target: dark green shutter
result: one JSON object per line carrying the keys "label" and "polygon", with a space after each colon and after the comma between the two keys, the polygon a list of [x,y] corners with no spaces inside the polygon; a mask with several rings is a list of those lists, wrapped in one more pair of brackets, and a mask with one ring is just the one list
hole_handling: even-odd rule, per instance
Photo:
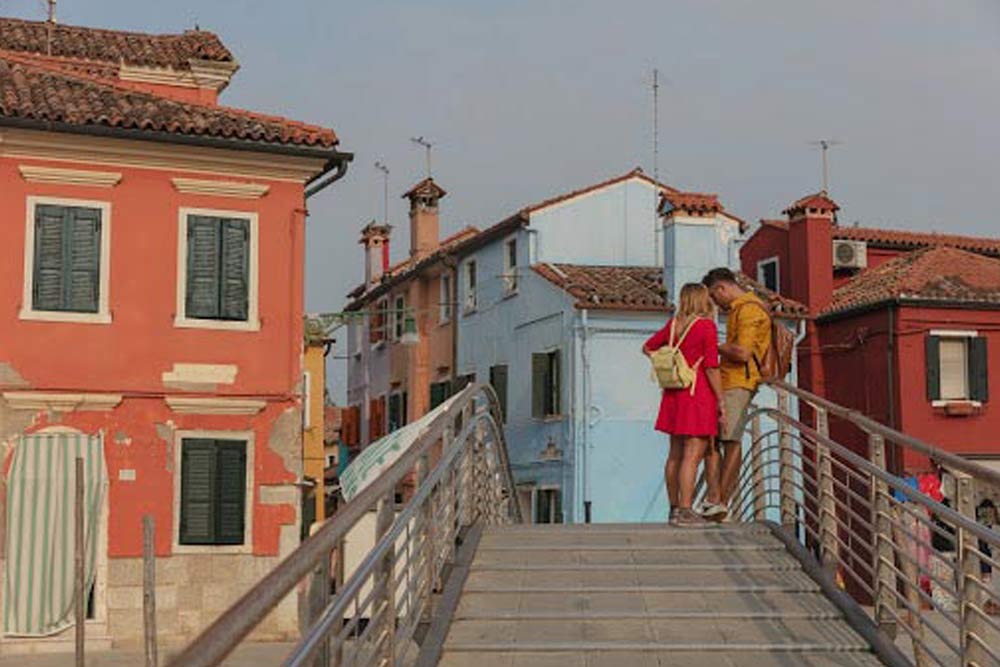
{"label": "dark green shutter", "polygon": [[246,492],[246,443],[239,441],[216,441],[217,496],[216,523],[216,544],[242,544],[244,540],[244,527]]}
{"label": "dark green shutter", "polygon": [[64,243],[64,208],[55,206],[37,205],[35,215],[35,228],[33,270],[33,309],[48,311],[63,310],[64,279],[63,263]]}
{"label": "dark green shutter", "polygon": [[940,337],[928,335],[925,340],[926,388],[927,398],[930,401],[940,400]]}
{"label": "dark green shutter", "polygon": [[549,415],[557,415],[561,414],[561,372],[560,355],[559,351],[550,353],[549,379],[549,394],[551,403]]}
{"label": "dark green shutter", "polygon": [[391,433],[401,426],[399,417],[400,411],[401,395],[397,393],[390,395],[388,401],[388,431]]}
{"label": "dark green shutter", "polygon": [[216,455],[214,440],[192,439],[183,441],[181,456],[181,488],[179,540],[181,544],[213,544],[216,537],[215,503],[216,489]]}
{"label": "dark green shutter", "polygon": [[988,356],[987,339],[983,336],[969,338],[969,382],[971,399],[985,403],[989,400],[988,381]]}
{"label": "dark green shutter", "polygon": [[65,282],[66,295],[64,303],[67,310],[75,312],[85,312],[96,313],[98,309],[100,282],[100,244],[101,224],[100,213],[97,209],[73,208],[68,209],[67,232],[68,242],[66,262],[68,276]]}
{"label": "dark green shutter", "polygon": [[450,387],[448,381],[443,382],[433,383],[430,386],[430,408],[434,409],[446,400],[448,396]]}
{"label": "dark green shutter", "polygon": [[243,321],[247,320],[248,304],[249,243],[249,224],[248,220],[232,219],[222,219],[221,224],[222,257],[221,264],[220,305],[221,319]]}
{"label": "dark green shutter", "polygon": [[490,368],[490,382],[497,394],[501,412],[502,421],[506,424],[507,412],[507,397],[508,375],[508,367],[505,365],[497,365]]}
{"label": "dark green shutter", "polygon": [[546,401],[548,359],[548,355],[544,353],[536,353],[532,355],[532,416],[536,418],[543,418],[545,414],[547,399]]}
{"label": "dark green shutter", "polygon": [[200,216],[188,217],[187,237],[186,316],[190,318],[211,319],[218,318],[220,313],[219,301],[220,255],[220,227],[218,219]]}

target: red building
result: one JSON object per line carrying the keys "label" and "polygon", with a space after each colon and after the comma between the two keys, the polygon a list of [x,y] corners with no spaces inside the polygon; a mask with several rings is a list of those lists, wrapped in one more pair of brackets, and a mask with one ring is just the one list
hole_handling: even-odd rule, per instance
{"label": "red building", "polygon": [[[837,206],[824,192],[798,200],[785,211],[788,221],[764,220],[740,251],[743,271],[785,294],[808,305],[812,318],[806,339],[799,347],[799,385],[909,434],[943,446],[955,453],[995,464],[1000,458],[1000,410],[989,401],[989,379],[1000,377],[1000,253],[1000,240],[841,226],[836,223]],[[908,473],[927,469],[929,461],[909,457],[895,464]],[[842,433],[849,440],[858,434]]]}
{"label": "red building", "polygon": [[[152,515],[156,528],[158,630],[162,638],[182,639],[198,631],[295,546],[299,538],[302,477],[303,280],[306,191],[317,191],[341,175],[350,156],[339,151],[333,130],[219,105],[217,99],[239,65],[215,34],[199,31],[154,36],[0,18],[0,456],[3,463],[0,514],[10,518],[0,535],[3,546],[3,630],[0,652],[50,649],[64,639],[71,621],[64,578],[41,573],[63,572],[72,561],[72,542],[63,540],[71,507],[72,457],[87,459],[89,636],[99,643],[140,640],[142,516]],[[282,638],[297,630],[295,603],[291,599],[262,628],[262,635]]]}

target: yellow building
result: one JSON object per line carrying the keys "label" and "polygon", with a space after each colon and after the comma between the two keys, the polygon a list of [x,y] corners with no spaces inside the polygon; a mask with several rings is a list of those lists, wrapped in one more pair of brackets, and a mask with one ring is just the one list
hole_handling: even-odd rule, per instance
{"label": "yellow building", "polygon": [[325,388],[325,353],[332,341],[325,336],[324,327],[317,321],[307,317],[305,330],[303,396],[303,448],[302,455],[304,476],[316,485],[308,495],[314,503],[315,515],[311,513],[304,502],[303,526],[308,527],[309,519],[321,522],[324,518],[324,474],[326,461],[324,435],[325,431],[324,418]]}

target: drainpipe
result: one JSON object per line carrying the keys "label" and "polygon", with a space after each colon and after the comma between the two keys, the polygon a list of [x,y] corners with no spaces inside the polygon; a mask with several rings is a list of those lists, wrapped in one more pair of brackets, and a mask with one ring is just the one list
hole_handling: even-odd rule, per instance
{"label": "drainpipe", "polygon": [[[887,374],[888,427],[896,429],[896,422],[895,411],[896,407],[895,394],[895,382],[896,330],[895,304],[890,304],[888,310]],[[889,460],[889,471],[895,474],[903,474],[903,466],[900,458],[898,445],[894,445],[888,450]]]}
{"label": "drainpipe", "polygon": [[589,450],[590,444],[590,425],[589,421],[590,401],[590,384],[589,379],[590,371],[587,344],[588,322],[588,309],[581,309],[581,351],[582,373],[583,417],[582,450],[581,460],[582,474],[582,493],[584,508],[584,519],[587,524],[591,523],[592,509],[590,494]]}
{"label": "drainpipe", "polygon": [[347,172],[347,166],[350,160],[354,156],[348,154],[350,157],[341,157],[336,163],[333,174],[315,184],[310,186],[305,189],[305,199],[308,199],[331,185],[345,176]]}
{"label": "drainpipe", "polygon": [[451,334],[451,387],[453,392],[457,380],[458,342],[459,326],[457,296],[457,292],[458,270],[457,272],[458,261],[455,256],[448,254],[443,257],[442,261],[450,282],[450,289],[446,297],[450,305],[451,317],[449,323],[452,329]]}

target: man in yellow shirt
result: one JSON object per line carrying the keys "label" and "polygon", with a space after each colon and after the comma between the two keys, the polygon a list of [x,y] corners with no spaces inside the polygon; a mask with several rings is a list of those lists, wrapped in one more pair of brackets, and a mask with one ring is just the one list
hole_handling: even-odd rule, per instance
{"label": "man in yellow shirt", "polygon": [[[742,460],[741,442],[749,406],[761,378],[759,365],[771,343],[771,319],[764,303],[754,294],[741,288],[733,272],[727,268],[716,268],[709,272],[702,280],[717,305],[728,314],[726,326],[726,343],[719,345],[721,381],[723,390],[723,400],[720,406],[720,428],[716,446],[710,448],[705,460],[707,493],[703,514],[707,519],[722,520],[728,512],[728,505],[737,487]],[[720,456],[719,444],[723,450]]]}

